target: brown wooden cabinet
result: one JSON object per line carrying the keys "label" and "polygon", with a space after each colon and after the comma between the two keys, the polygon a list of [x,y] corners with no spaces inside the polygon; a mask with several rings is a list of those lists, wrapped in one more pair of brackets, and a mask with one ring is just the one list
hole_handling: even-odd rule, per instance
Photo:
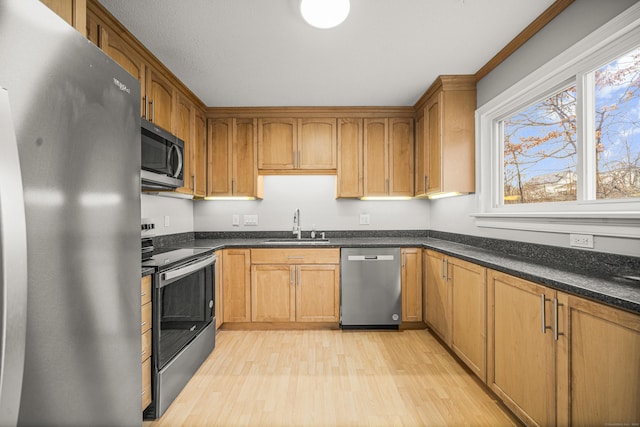
{"label": "brown wooden cabinet", "polygon": [[616,309],[578,297],[558,292],[558,303],[566,317],[560,320],[560,335],[557,344],[557,386],[557,425],[585,426],[608,425],[632,425],[640,420],[640,316]]}
{"label": "brown wooden cabinet", "polygon": [[39,0],[52,10],[69,24],[82,34],[86,36],[86,30],[87,28],[86,23],[87,11],[86,0]]}
{"label": "brown wooden cabinet", "polygon": [[141,332],[142,336],[141,347],[142,375],[142,412],[148,407],[152,400],[151,391],[151,358],[150,360],[152,345],[152,300],[151,296],[152,286],[152,276],[148,275],[141,278]]}
{"label": "brown wooden cabinet", "polygon": [[422,248],[401,248],[401,254],[402,259],[401,268],[401,284],[402,306],[402,322],[422,322]]}
{"label": "brown wooden cabinet", "polygon": [[145,103],[146,113],[144,116],[151,122],[171,133],[175,133],[176,129],[176,121],[174,116],[176,97],[176,89],[162,73],[151,67],[147,67],[146,74],[146,96]]}
{"label": "brown wooden cabinet", "polygon": [[489,270],[488,274],[489,328],[488,340],[489,360],[487,383],[509,408],[528,425],[555,425],[556,387],[556,350],[552,328],[553,316],[551,301],[556,298],[556,292],[543,286],[502,273]]}
{"label": "brown wooden cabinet", "polygon": [[425,321],[428,325],[461,359],[481,380],[486,381],[486,268],[430,250],[425,250],[425,279],[427,312]]}
{"label": "brown wooden cabinet", "polygon": [[445,255],[431,250],[425,250],[424,262],[425,280],[426,308],[425,323],[448,345],[450,345],[451,327],[451,315],[450,304],[451,298],[448,284],[445,280]]}
{"label": "brown wooden cabinet", "polygon": [[341,118],[337,120],[337,163],[336,198],[358,198],[363,196],[363,119]]}
{"label": "brown wooden cabinet", "polygon": [[184,141],[183,162],[183,173],[184,183],[183,187],[177,188],[176,192],[187,194],[193,194],[196,182],[195,165],[195,108],[192,102],[186,97],[178,92],[177,94],[175,135]]}
{"label": "brown wooden cabinet", "polygon": [[222,274],[223,298],[224,311],[223,315],[224,323],[233,322],[251,322],[251,251],[248,249],[224,249],[223,254]]}
{"label": "brown wooden cabinet", "polygon": [[252,320],[256,322],[339,322],[339,249],[286,249],[282,250],[268,249],[253,249],[251,274]]}
{"label": "brown wooden cabinet", "polygon": [[425,121],[424,116],[424,109],[420,109],[416,114],[415,123],[416,127],[415,132],[415,167],[414,180],[415,190],[414,195],[417,197],[423,197],[427,195],[428,160],[428,148],[426,144],[426,139],[424,133],[425,129],[424,125]]}
{"label": "brown wooden cabinet", "polygon": [[207,179],[207,121],[203,111],[196,107],[194,111],[194,133],[195,131],[194,148],[193,167],[195,175],[193,193],[197,197],[206,197]]}
{"label": "brown wooden cabinet", "polygon": [[290,118],[260,118],[258,122],[258,168],[262,171],[268,173],[282,173],[286,171],[298,173],[318,173],[322,171],[335,171],[337,162],[337,147],[336,118],[325,119],[307,118],[302,119]]}
{"label": "brown wooden cabinet", "polygon": [[[426,148],[427,159],[421,158],[421,163],[426,161],[427,171],[426,177],[427,195],[444,193],[469,193],[475,191],[475,123],[476,93],[474,76],[440,76],[427,92],[429,96],[422,112],[423,122],[418,139],[422,141],[421,151]],[[425,178],[416,177],[417,183]]]}
{"label": "brown wooden cabinet", "polygon": [[410,197],[414,195],[414,149],[413,120],[400,118],[364,119],[364,196],[406,196]]}
{"label": "brown wooden cabinet", "polygon": [[208,124],[209,134],[208,147],[208,182],[207,197],[250,197],[263,198],[263,178],[257,174],[257,119],[227,118],[224,119],[210,119]]}

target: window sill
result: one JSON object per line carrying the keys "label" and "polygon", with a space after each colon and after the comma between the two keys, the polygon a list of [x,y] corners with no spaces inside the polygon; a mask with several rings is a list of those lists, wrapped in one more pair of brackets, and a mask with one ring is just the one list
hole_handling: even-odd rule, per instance
{"label": "window sill", "polygon": [[480,213],[470,214],[475,218],[476,226],[481,227],[559,233],[577,233],[626,238],[640,238],[640,212],[627,211],[625,212],[526,212],[510,213],[502,212]]}

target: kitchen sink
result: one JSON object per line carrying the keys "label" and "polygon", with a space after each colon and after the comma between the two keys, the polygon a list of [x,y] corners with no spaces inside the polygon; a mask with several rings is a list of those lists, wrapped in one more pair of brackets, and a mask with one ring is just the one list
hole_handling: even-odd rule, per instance
{"label": "kitchen sink", "polygon": [[308,238],[300,238],[302,239],[294,238],[285,238],[281,239],[269,239],[265,241],[266,243],[279,244],[325,244],[329,243],[329,239],[315,238],[314,239]]}

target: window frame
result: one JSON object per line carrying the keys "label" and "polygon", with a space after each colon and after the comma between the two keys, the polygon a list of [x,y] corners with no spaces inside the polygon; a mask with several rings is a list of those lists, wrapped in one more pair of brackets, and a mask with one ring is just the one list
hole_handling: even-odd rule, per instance
{"label": "window frame", "polygon": [[[595,194],[595,175],[587,177],[586,170],[595,170],[595,142],[593,132],[595,120],[590,113],[593,109],[595,101],[592,96],[585,98],[585,94],[593,94],[587,87],[594,84],[592,73],[603,65],[640,46],[640,3],[631,7],[524,78],[476,110],[476,172],[478,212],[471,215],[476,218],[476,225],[483,227],[568,233],[584,233],[611,236],[640,238],[640,198],[591,200],[588,194]],[[576,108],[577,141],[582,141],[578,146],[576,172],[578,176],[577,201],[518,204],[503,204],[503,145],[501,121],[507,117],[573,82],[576,86],[577,103]]]}

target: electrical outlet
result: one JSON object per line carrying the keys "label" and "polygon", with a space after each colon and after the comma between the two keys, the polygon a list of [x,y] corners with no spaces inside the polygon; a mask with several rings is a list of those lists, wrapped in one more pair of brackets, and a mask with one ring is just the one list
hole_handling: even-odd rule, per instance
{"label": "electrical outlet", "polygon": [[590,248],[594,248],[594,239],[593,235],[579,234],[570,234],[570,246],[575,247]]}
{"label": "electrical outlet", "polygon": [[232,217],[232,225],[235,226],[239,226],[240,224],[240,218],[238,214],[233,214]]}
{"label": "electrical outlet", "polygon": [[170,216],[166,215],[165,217],[164,215],[164,225],[165,227],[169,227],[170,225]]}
{"label": "electrical outlet", "polygon": [[370,215],[368,214],[360,214],[360,225],[370,225]]}
{"label": "electrical outlet", "polygon": [[244,225],[255,226],[259,225],[258,224],[258,215],[244,215]]}

